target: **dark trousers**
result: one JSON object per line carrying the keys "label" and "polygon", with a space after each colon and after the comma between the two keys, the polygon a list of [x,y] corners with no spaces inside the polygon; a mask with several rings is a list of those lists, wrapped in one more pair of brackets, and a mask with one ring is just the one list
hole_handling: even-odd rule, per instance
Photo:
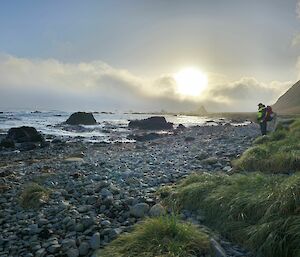
{"label": "dark trousers", "polygon": [[267,133],[267,121],[263,121],[261,122],[260,123],[260,127],[262,135],[266,135]]}

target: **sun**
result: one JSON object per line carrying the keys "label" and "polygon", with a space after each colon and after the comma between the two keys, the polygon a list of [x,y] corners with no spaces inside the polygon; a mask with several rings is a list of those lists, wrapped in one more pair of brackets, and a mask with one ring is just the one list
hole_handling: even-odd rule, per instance
{"label": "sun", "polygon": [[195,97],[200,95],[204,90],[207,86],[208,82],[207,75],[197,68],[189,67],[181,70],[177,73],[174,76],[174,80],[175,78],[177,88],[176,89],[177,93],[181,95],[187,96],[191,96]]}

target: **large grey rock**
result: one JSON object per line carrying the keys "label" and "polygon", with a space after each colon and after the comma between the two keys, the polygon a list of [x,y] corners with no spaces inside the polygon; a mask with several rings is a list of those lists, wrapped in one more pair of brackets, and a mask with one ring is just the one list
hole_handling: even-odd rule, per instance
{"label": "large grey rock", "polygon": [[214,157],[209,157],[207,158],[202,161],[204,165],[205,164],[212,165],[217,163],[218,162],[218,158]]}
{"label": "large grey rock", "polygon": [[173,129],[173,123],[167,122],[165,118],[165,117],[158,116],[154,116],[143,120],[134,120],[130,121],[128,126],[131,128],[145,129],[148,130],[156,130]]}
{"label": "large grey rock", "polygon": [[150,208],[148,204],[144,203],[139,203],[130,208],[130,214],[134,216],[134,217],[141,218],[148,214],[149,208]]}
{"label": "large grey rock", "polygon": [[149,212],[149,216],[153,217],[157,217],[160,216],[165,215],[166,211],[164,207],[160,204],[154,204],[156,205],[152,206]]}
{"label": "large grey rock", "polygon": [[49,246],[47,250],[47,251],[51,253],[55,253],[59,251],[61,247],[59,244],[55,244],[50,246]]}
{"label": "large grey rock", "polygon": [[35,252],[35,256],[38,257],[42,257],[46,256],[47,253],[45,249],[43,248],[40,249]]}
{"label": "large grey rock", "polygon": [[97,124],[97,123],[92,113],[81,112],[78,112],[74,113],[67,119],[66,124],[73,125],[93,125]]}
{"label": "large grey rock", "polygon": [[111,224],[112,223],[108,220],[103,220],[101,223],[101,225],[107,227],[105,226],[110,226]]}
{"label": "large grey rock", "polygon": [[79,247],[79,254],[82,256],[86,256],[88,254],[90,247],[90,245],[86,242],[82,242]]}
{"label": "large grey rock", "polygon": [[110,239],[114,239],[119,235],[122,233],[122,229],[120,228],[113,228],[115,229],[111,229],[109,232],[109,235]]}
{"label": "large grey rock", "polygon": [[44,140],[43,136],[33,127],[23,126],[22,127],[18,127],[9,129],[8,133],[6,137],[7,139],[11,139],[12,140],[16,143],[33,142],[43,142]]}
{"label": "large grey rock", "polygon": [[104,188],[100,190],[102,191],[100,193],[102,194],[100,195],[104,197],[111,196],[113,195],[111,191],[106,188]]}
{"label": "large grey rock", "polygon": [[90,208],[90,206],[86,205],[82,205],[78,207],[77,208],[78,212],[83,213],[87,212]]}
{"label": "large grey rock", "polygon": [[84,216],[81,220],[81,224],[83,224],[84,228],[85,229],[86,229],[95,224],[95,221],[93,217],[88,216]]}
{"label": "large grey rock", "polygon": [[71,221],[71,217],[67,216],[68,217],[65,217],[62,221],[63,224],[65,225]]}
{"label": "large grey rock", "polygon": [[78,257],[79,255],[79,250],[75,248],[72,248],[68,250],[66,254],[67,254],[68,257]]}
{"label": "large grey rock", "polygon": [[78,232],[83,232],[85,228],[83,224],[81,223],[79,223],[75,225],[75,231]]}
{"label": "large grey rock", "polygon": [[5,138],[1,141],[0,146],[7,148],[12,148],[17,147],[19,150],[24,151],[35,149],[38,146],[42,146],[46,144],[46,142],[44,138],[34,127],[22,126],[23,127],[10,128]]}
{"label": "large grey rock", "polygon": [[62,246],[63,249],[76,248],[76,241],[73,239],[65,239],[61,242]]}
{"label": "large grey rock", "polygon": [[39,231],[38,224],[30,224],[28,227],[28,231],[30,235],[33,235],[38,233]]}
{"label": "large grey rock", "polygon": [[41,227],[49,223],[49,221],[48,220],[44,218],[40,218],[37,222],[39,224],[37,225]]}
{"label": "large grey rock", "polygon": [[100,248],[100,234],[101,233],[98,232],[94,233],[90,240],[90,245],[93,250],[97,250],[96,249]]}

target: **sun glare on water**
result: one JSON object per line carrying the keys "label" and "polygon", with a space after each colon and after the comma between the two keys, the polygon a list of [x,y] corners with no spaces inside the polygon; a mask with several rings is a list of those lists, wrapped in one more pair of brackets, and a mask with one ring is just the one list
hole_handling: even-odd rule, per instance
{"label": "sun glare on water", "polygon": [[174,75],[174,78],[176,82],[177,89],[177,93],[186,96],[191,96],[195,97],[200,95],[207,86],[208,82],[207,75],[200,70],[192,67],[188,67],[190,68],[184,68]]}

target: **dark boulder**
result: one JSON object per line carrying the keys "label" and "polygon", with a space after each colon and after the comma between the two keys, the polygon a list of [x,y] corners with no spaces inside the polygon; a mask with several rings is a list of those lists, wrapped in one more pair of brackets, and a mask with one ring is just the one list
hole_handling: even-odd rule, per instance
{"label": "dark boulder", "polygon": [[73,125],[93,125],[97,124],[97,123],[92,113],[81,112],[78,112],[74,113],[67,119],[66,124]]}
{"label": "dark boulder", "polygon": [[45,141],[42,135],[33,127],[22,126],[22,127],[13,128],[9,129],[8,133],[6,137],[7,140],[11,140],[15,143],[35,142],[40,142],[40,143]]}
{"label": "dark boulder", "polygon": [[38,147],[36,143],[30,142],[26,142],[22,143],[18,145],[18,149],[21,151],[28,151],[36,149]]}
{"label": "dark boulder", "polygon": [[1,142],[0,146],[6,148],[16,148],[21,151],[25,151],[32,150],[38,147],[44,147],[49,146],[49,144],[39,132],[33,127],[22,126],[22,127],[13,128],[9,129],[9,130],[6,136]]}
{"label": "dark boulder", "polygon": [[52,140],[52,144],[61,144],[65,143],[65,142],[58,138],[56,138]]}
{"label": "dark boulder", "polygon": [[14,141],[10,139],[5,138],[1,141],[0,146],[1,146],[5,148],[14,148],[15,146],[15,145]]}
{"label": "dark boulder", "polygon": [[179,130],[185,130],[186,128],[183,124],[179,124],[176,129]]}
{"label": "dark boulder", "polygon": [[173,123],[167,122],[165,118],[165,117],[156,116],[141,120],[133,120],[129,122],[129,128],[133,128],[149,130],[166,130],[173,129]]}
{"label": "dark boulder", "polygon": [[195,138],[190,136],[188,136],[184,138],[185,143],[186,142],[190,142],[195,140]]}
{"label": "dark boulder", "polygon": [[49,239],[50,237],[53,233],[53,231],[49,229],[44,227],[39,233],[38,236],[43,239]]}

